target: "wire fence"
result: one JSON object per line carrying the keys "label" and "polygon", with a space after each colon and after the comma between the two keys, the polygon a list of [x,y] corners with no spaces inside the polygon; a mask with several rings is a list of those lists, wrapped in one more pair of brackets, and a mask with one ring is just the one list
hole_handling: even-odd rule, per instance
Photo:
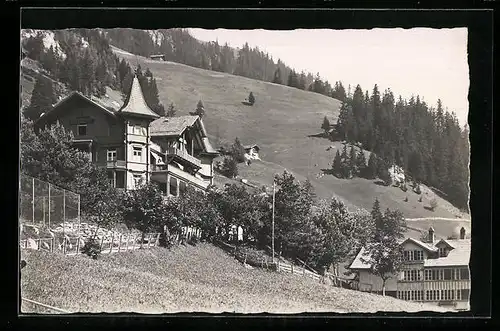
{"label": "wire fence", "polygon": [[21,224],[31,224],[47,228],[56,228],[59,226],[64,226],[66,222],[77,223],[80,221],[80,195],[74,192],[59,187],[52,184],[24,174],[20,174],[20,220]]}

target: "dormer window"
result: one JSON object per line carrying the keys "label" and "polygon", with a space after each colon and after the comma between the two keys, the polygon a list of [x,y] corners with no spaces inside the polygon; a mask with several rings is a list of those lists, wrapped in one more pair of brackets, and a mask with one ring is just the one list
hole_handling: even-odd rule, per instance
{"label": "dormer window", "polygon": [[447,255],[447,249],[445,247],[441,247],[438,249],[439,257],[446,257]]}

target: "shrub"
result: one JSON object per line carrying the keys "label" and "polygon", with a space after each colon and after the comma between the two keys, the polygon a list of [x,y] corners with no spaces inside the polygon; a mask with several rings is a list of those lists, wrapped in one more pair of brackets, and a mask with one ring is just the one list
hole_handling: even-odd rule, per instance
{"label": "shrub", "polygon": [[420,196],[418,200],[420,202],[422,202],[422,196]]}
{"label": "shrub", "polygon": [[223,160],[222,164],[219,171],[225,176],[229,178],[234,178],[238,175],[238,171],[237,162],[232,156],[225,156]]}
{"label": "shrub", "polygon": [[421,190],[420,185],[417,184],[414,190],[415,193],[420,195],[421,194]]}
{"label": "shrub", "polygon": [[251,91],[248,97],[248,102],[251,104],[249,105],[253,105],[255,102],[255,98],[252,92]]}
{"label": "shrub", "polygon": [[436,199],[434,197],[430,202],[430,209],[433,211],[437,208],[438,204]]}
{"label": "shrub", "polygon": [[407,202],[408,202],[408,197],[405,197],[404,201]]}
{"label": "shrub", "polygon": [[98,241],[95,237],[92,237],[87,240],[82,248],[82,253],[83,253],[90,257],[94,259],[97,259],[101,254],[101,249],[100,245]]}
{"label": "shrub", "polygon": [[404,192],[408,191],[407,190],[407,188],[406,184],[402,183],[400,186],[401,190]]}

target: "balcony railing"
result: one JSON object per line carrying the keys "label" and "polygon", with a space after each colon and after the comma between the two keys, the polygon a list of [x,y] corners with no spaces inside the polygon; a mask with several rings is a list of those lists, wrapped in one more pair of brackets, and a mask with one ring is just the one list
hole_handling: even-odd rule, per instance
{"label": "balcony railing", "polygon": [[124,160],[115,160],[109,161],[108,159],[107,164],[107,168],[121,168],[125,169],[126,167],[126,161]]}
{"label": "balcony railing", "polygon": [[175,176],[184,180],[189,184],[192,184],[200,188],[206,189],[210,183],[210,182],[199,178],[174,166],[168,165],[150,165],[150,171],[154,173],[155,172],[167,172],[167,171]]}
{"label": "balcony railing", "polygon": [[199,168],[201,168],[201,161],[195,157],[187,153],[187,151],[182,150],[174,148],[168,148],[167,151],[167,156],[173,155],[181,158],[187,161],[193,165]]}

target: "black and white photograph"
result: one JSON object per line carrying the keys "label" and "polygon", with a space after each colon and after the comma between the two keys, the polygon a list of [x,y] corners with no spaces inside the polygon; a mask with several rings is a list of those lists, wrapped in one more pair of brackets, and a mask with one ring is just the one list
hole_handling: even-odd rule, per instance
{"label": "black and white photograph", "polygon": [[20,29],[20,145],[19,212],[20,314],[127,313],[159,314],[186,313],[294,314],[298,313],[461,312],[470,310],[471,278],[469,265],[471,253],[469,99],[468,27],[447,28],[297,29],[280,30],[179,27],[152,30],[117,28]]}

